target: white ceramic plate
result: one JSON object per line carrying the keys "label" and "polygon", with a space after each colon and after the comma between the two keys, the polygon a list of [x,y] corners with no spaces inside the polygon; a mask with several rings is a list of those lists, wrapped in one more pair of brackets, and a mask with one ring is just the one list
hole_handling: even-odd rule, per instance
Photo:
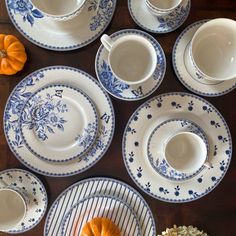
{"label": "white ceramic plate", "polygon": [[175,30],[181,26],[184,23],[188,16],[190,11],[191,1],[192,0],[183,0],[183,1],[176,9],[176,10],[167,15],[162,17],[158,17],[150,13],[150,12],[147,7],[144,0],[128,0],[128,3],[129,11],[135,23],[145,30],[154,33],[167,33]]}
{"label": "white ceramic plate", "polygon": [[147,204],[143,198],[138,192],[128,185],[120,181],[114,179],[108,178],[91,178],[76,183],[65,190],[55,201],[52,205],[48,213],[45,223],[44,232],[44,236],[58,236],[61,231],[62,222],[64,218],[71,208],[80,201],[90,196],[95,195],[99,195],[112,196],[119,199],[127,204],[133,210],[137,217],[139,221],[141,228],[141,236],[156,236],[156,232],[155,223],[150,209]]}
{"label": "white ceramic plate", "polygon": [[0,177],[7,185],[11,185],[21,189],[26,193],[29,199],[29,207],[27,211],[26,215],[24,219],[18,226],[13,229],[5,232],[11,234],[16,234],[18,235],[30,230],[36,226],[42,219],[45,213],[47,208],[48,200],[46,190],[42,183],[36,176],[29,172],[24,170],[18,169],[8,169],[0,172]]}
{"label": "white ceramic plate", "polygon": [[23,107],[20,119],[21,134],[25,144],[32,153],[43,160],[55,162],[66,162],[82,156],[92,145],[95,141],[98,129],[98,118],[95,106],[92,101],[85,93],[80,90],[67,85],[50,85],[40,89],[29,98]]}
{"label": "white ceramic plate", "polygon": [[97,195],[99,196],[94,196],[84,199],[80,201],[72,207],[65,217],[62,224],[62,236],[80,236],[83,228],[86,223],[97,217],[103,217],[108,219],[112,221],[118,227],[120,231],[122,236],[141,236],[140,233],[141,232],[139,222],[135,214],[131,208],[124,202],[117,198],[109,196],[101,196]]}
{"label": "white ceramic plate", "polygon": [[[207,101],[197,96],[186,93],[177,92],[171,93],[163,94],[153,98],[146,102],[137,109],[131,117],[126,127],[123,138],[123,158],[128,172],[136,184],[146,193],[155,198],[165,201],[178,203],[192,201],[197,199],[207,194],[217,186],[223,178],[230,164],[232,153],[232,141],[229,129],[223,117],[214,106]],[[208,169],[204,168],[200,173],[187,181],[177,182],[170,181],[157,174],[150,164],[148,160],[146,148],[149,134],[157,125],[165,121],[174,118],[182,118],[190,120],[194,122],[204,130],[208,138],[209,144],[209,160],[212,164],[212,168]]]}
{"label": "white ceramic plate", "polygon": [[187,68],[186,68],[184,59],[187,47],[191,40],[194,34],[199,27],[208,20],[203,20],[194,23],[187,27],[180,35],[176,41],[173,51],[172,56],[172,60],[175,72],[177,76],[180,81],[186,88],[195,93],[204,96],[212,97],[215,96],[220,96],[230,92],[236,87],[236,79],[228,81],[220,82],[216,82],[208,81],[196,75],[195,77],[191,76],[194,74],[194,69],[192,72],[188,72]]}
{"label": "white ceramic plate", "polygon": [[108,92],[113,96],[119,99],[129,101],[134,101],[142,99],[148,96],[154,92],[160,85],[164,77],[166,69],[166,61],[164,52],[162,48],[158,42],[150,35],[142,31],[138,30],[128,29],[130,30],[122,30],[115,33],[111,35],[111,38],[116,39],[120,38],[124,35],[134,34],[135,35],[140,35],[144,37],[149,40],[156,49],[157,57],[157,67],[155,72],[152,78],[145,82],[139,85],[131,86],[120,81],[115,77],[111,71],[110,67],[108,63],[108,53],[102,44],[97,53],[95,61],[95,68],[97,76],[101,84],[106,90]]}
{"label": "white ceramic plate", "polygon": [[[63,66],[54,66],[50,67],[44,68],[34,72],[21,81],[15,88],[10,95],[5,108],[4,119],[4,128],[7,141],[12,151],[21,162],[29,168],[43,175],[59,177],[73,175],[77,174],[86,170],[95,164],[104,155],[110,144],[114,133],[114,113],[112,104],[107,94],[96,80],[85,72],[74,68]],[[93,145],[83,157],[82,160],[76,161],[78,160],[58,164],[51,162],[47,162],[35,157],[35,156],[26,146],[19,131],[19,120],[22,109],[28,98],[39,89],[50,84],[67,84],[73,87],[78,88],[85,92],[93,101],[96,107],[99,118],[99,126],[98,135]]]}
{"label": "white ceramic plate", "polygon": [[110,22],[114,13],[116,4],[116,0],[101,0],[98,8],[98,0],[87,0],[82,12],[77,16],[70,20],[66,21],[55,21],[45,16],[31,4],[30,0],[5,0],[8,12],[11,20],[20,33],[30,41],[38,46],[52,50],[61,51],[73,50],[85,46],[98,38],[106,28]]}

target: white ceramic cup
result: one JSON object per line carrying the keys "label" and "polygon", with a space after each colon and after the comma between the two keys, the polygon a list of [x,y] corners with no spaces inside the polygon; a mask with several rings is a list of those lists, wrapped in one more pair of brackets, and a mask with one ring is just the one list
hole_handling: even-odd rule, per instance
{"label": "white ceramic cup", "polygon": [[31,0],[32,4],[40,11],[46,16],[55,20],[62,21],[70,20],[71,19],[79,14],[82,10],[86,1],[86,0],[37,0]]}
{"label": "white ceramic cup", "polygon": [[0,180],[0,231],[7,231],[12,229],[22,222],[25,217],[27,210],[27,205],[28,203],[26,198],[17,188],[10,186],[9,186],[2,180]]}
{"label": "white ceramic cup", "polygon": [[102,43],[109,53],[108,58],[108,62],[110,66],[112,72],[120,81],[130,85],[135,85],[140,84],[146,81],[153,76],[156,69],[157,61],[157,57],[155,49],[153,45],[145,38],[141,36],[135,35],[128,35],[122,36],[115,40],[111,39],[108,35],[104,35],[100,38]]}
{"label": "white ceramic cup", "polygon": [[164,16],[171,13],[172,12],[181,4],[182,0],[145,0],[146,5],[148,9],[153,15],[160,16]]}
{"label": "white ceramic cup", "polygon": [[195,171],[199,169],[204,165],[211,168],[211,164],[207,160],[207,148],[205,143],[201,137],[194,133],[190,132],[181,132],[174,135],[169,139],[167,141],[164,148],[164,152],[167,163],[173,168],[178,171],[185,173],[190,173]]}
{"label": "white ceramic cup", "polygon": [[236,21],[230,19],[222,18],[218,18],[207,22],[198,28],[193,37],[187,49],[187,52],[185,58],[185,63],[187,67],[191,67],[189,71],[193,71],[193,76],[211,81],[224,81],[234,79],[236,78]]}

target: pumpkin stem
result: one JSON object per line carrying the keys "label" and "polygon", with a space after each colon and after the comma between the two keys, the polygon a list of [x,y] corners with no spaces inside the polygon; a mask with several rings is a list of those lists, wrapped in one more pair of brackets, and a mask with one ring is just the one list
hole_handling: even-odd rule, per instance
{"label": "pumpkin stem", "polygon": [[7,52],[3,49],[4,50],[0,50],[0,58],[5,58],[7,56]]}

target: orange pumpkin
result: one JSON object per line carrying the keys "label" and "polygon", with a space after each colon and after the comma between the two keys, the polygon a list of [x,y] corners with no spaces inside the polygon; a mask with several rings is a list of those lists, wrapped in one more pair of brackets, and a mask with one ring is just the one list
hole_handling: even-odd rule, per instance
{"label": "orange pumpkin", "polygon": [[25,63],[27,59],[27,54],[26,56],[25,48],[23,45],[15,36],[11,35],[0,34],[0,74],[8,75],[12,75],[23,69]]}
{"label": "orange pumpkin", "polygon": [[106,218],[102,218],[98,217],[96,218],[95,218],[85,224],[80,235],[81,236],[121,236],[121,234],[119,228],[110,220]]}

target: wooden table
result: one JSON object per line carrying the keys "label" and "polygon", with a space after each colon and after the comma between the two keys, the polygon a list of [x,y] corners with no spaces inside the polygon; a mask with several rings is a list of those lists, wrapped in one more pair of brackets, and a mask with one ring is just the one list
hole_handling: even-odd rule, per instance
{"label": "wooden table", "polygon": [[[113,103],[116,115],[116,131],[111,146],[105,155],[95,166],[83,173],[72,177],[58,178],[39,176],[45,185],[48,193],[49,201],[49,207],[60,193],[66,188],[77,181],[90,177],[101,176],[113,177],[121,180],[129,184],[139,191],[147,201],[153,212],[156,222],[158,233],[174,224],[181,225],[193,225],[205,230],[212,236],[231,236],[236,235],[235,225],[236,221],[236,160],[233,155],[229,170],[220,185],[212,192],[206,196],[194,202],[181,204],[173,204],[162,202],[150,197],[139,189],[130,178],[125,168],[122,157],[121,146],[122,137],[125,126],[129,118],[136,108],[148,99],[136,102],[126,102],[112,98]],[[28,56],[28,61],[23,71],[14,76],[0,76],[0,115],[2,119],[6,101],[10,93],[17,83],[22,80],[25,76],[37,69],[52,65],[66,65],[75,67],[83,70],[95,77],[94,61],[96,52],[100,44],[99,39],[84,48],[70,52],[55,52],[46,50],[36,46],[25,39],[15,28],[8,17],[5,5],[4,0],[0,0],[0,33],[11,34],[15,35],[23,42],[26,47]],[[167,59],[167,70],[164,80],[161,85],[151,97],[163,93],[173,91],[187,91],[178,80],[175,75],[172,67],[171,58],[171,53],[175,40],[185,27],[197,20],[220,17],[226,17],[236,20],[236,0],[192,0],[191,12],[186,22],[177,30],[171,33],[161,35],[153,34],[164,49]],[[236,111],[234,103],[236,98],[235,91],[221,97],[205,98],[216,106],[218,110],[222,113],[230,128],[232,137],[236,137]],[[128,11],[127,0],[118,0],[117,8],[113,20],[105,32],[110,34],[119,30],[129,28],[139,28],[133,21]],[[16,167],[27,169],[15,157],[11,152],[7,144],[4,134],[2,122],[0,122],[0,170]],[[40,224],[30,231],[19,235],[39,236],[43,235],[44,222],[45,217]],[[236,138],[233,144],[236,146]],[[0,235],[8,235],[1,232]]]}

